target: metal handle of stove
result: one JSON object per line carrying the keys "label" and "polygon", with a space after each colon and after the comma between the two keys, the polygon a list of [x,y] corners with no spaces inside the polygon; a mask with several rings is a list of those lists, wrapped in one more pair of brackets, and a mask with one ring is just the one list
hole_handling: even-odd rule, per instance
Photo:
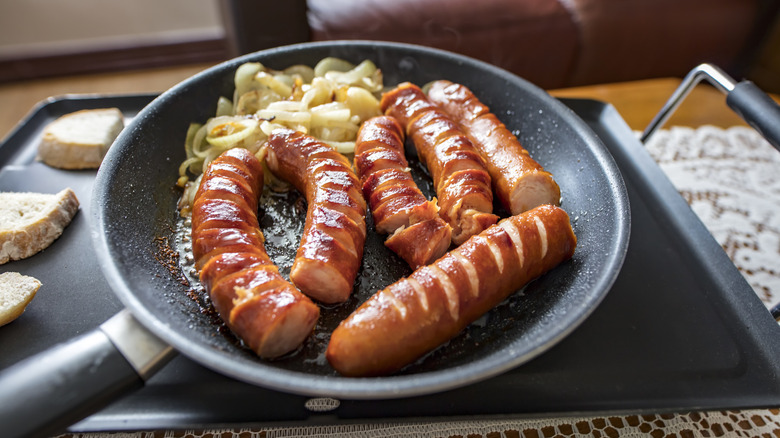
{"label": "metal handle of stove", "polygon": [[[761,134],[771,144],[780,152],[780,106],[750,81],[743,81],[738,83],[718,67],[704,62],[689,72],[675,91],[643,132],[639,140],[644,144],[662,126],[679,106],[690,92],[701,80],[705,79],[718,89],[726,94],[726,104],[744,120]],[[780,322],[780,302],[769,311],[776,320]]]}
{"label": "metal handle of stove", "polygon": [[695,86],[700,82],[705,79],[719,90],[726,94],[726,104],[744,120],[761,134],[771,144],[780,151],[780,106],[765,93],[749,80],[737,82],[726,73],[716,66],[711,64],[703,63],[691,70],[641,135],[640,140],[643,144],[651,137],[653,133],[663,125]]}

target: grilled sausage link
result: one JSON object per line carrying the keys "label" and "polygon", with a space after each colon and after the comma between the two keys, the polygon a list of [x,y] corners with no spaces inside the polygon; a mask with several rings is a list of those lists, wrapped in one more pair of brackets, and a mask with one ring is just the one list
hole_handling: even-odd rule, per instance
{"label": "grilled sausage link", "polygon": [[432,264],[415,270],[411,275],[396,282],[377,293],[364,303],[333,331],[325,356],[332,366],[344,376],[376,376],[396,372],[453,337],[478,318],[528,282],[573,256],[576,240],[567,214],[557,206],[545,205],[502,221],[470,239]]}
{"label": "grilled sausage link", "polygon": [[287,181],[304,194],[308,204],[303,234],[290,274],[291,281],[303,292],[311,297],[324,303],[339,303],[347,300],[352,292],[354,282],[361,264],[366,234],[365,216],[366,204],[361,192],[359,182],[346,158],[327,144],[305,134],[290,129],[276,129],[269,138],[266,162],[270,170],[280,178]]}
{"label": "grilled sausage link", "polygon": [[560,205],[561,190],[550,173],[531,157],[529,153],[499,119],[465,86],[444,80],[432,82],[428,90],[428,97],[457,122],[470,138],[485,160],[488,171],[491,177],[496,195],[503,206],[514,215],[540,205],[547,204]]}
{"label": "grilled sausage link", "polygon": [[386,116],[377,116],[364,122],[358,132],[356,141],[354,161],[357,173],[362,185],[363,193],[371,208],[376,231],[391,235],[384,244],[408,263],[413,269],[428,264],[445,253],[450,245],[451,235],[451,227],[438,214],[439,209],[435,199],[429,202],[415,183],[409,170],[404,151],[404,133],[400,125],[394,118]]}
{"label": "grilled sausage link", "polygon": [[495,223],[499,217],[492,214],[493,204],[493,197],[490,177],[485,168],[484,161],[468,138],[451,118],[428,99],[419,87],[410,83],[404,83],[383,95],[380,104],[384,113],[395,118],[405,127],[407,135],[412,139],[422,162],[426,165],[432,177],[440,207],[440,215],[452,228],[452,241],[457,245]]}
{"label": "grilled sausage link", "polygon": [[211,162],[203,176],[195,197],[192,213],[192,230],[193,254],[201,281],[209,293],[215,308],[230,329],[261,357],[274,358],[296,349],[312,331],[319,316],[319,307],[282,277],[266,253],[256,213],[263,182],[263,171],[260,161],[246,149],[237,148],[228,150]]}

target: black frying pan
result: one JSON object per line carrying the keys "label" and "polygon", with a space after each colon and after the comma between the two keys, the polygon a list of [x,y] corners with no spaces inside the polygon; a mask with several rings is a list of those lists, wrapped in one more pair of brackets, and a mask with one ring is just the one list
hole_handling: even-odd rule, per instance
{"label": "black frying pan", "polygon": [[[629,207],[625,187],[614,161],[599,140],[573,112],[528,82],[496,67],[451,53],[410,45],[355,41],[301,44],[264,51],[222,63],[185,81],[155,99],[126,127],[107,155],[95,181],[92,210],[93,241],[106,278],[127,309],[94,332],[7,370],[0,378],[0,400],[15,400],[0,407],[0,421],[27,417],[35,425],[20,425],[19,435],[54,431],[53,427],[67,425],[135,387],[170,355],[170,348],[211,369],[249,383],[297,394],[359,399],[404,397],[435,392],[466,385],[511,369],[544,352],[576,328],[599,304],[618,274],[627,248],[629,229]],[[527,286],[452,341],[394,376],[375,378],[343,378],[322,360],[329,333],[342,318],[376,291],[410,271],[382,245],[383,237],[370,233],[354,296],[347,304],[324,309],[316,334],[296,353],[275,361],[263,361],[247,350],[215,319],[201,290],[192,288],[170,255],[177,251],[176,236],[178,190],[174,187],[178,167],[184,156],[183,141],[189,122],[202,122],[214,114],[218,96],[232,96],[234,70],[242,63],[255,60],[277,69],[300,63],[312,65],[328,55],[356,62],[369,58],[383,70],[385,86],[408,80],[421,85],[441,77],[464,84],[473,90],[520,139],[533,156],[553,173],[563,192],[563,208],[570,214],[579,245],[573,258]],[[294,193],[277,209],[267,205],[260,210],[271,255],[285,259],[297,244],[280,240],[284,231],[301,225],[304,217],[296,215]],[[63,414],[71,401],[81,407]]]}

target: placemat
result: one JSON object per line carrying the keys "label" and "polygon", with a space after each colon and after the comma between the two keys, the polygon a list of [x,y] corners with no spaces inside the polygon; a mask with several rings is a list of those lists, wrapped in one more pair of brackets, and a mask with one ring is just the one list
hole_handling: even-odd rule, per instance
{"label": "placemat", "polygon": [[[721,128],[706,126],[698,128],[674,127],[656,132],[646,146],[650,153],[733,261],[768,308],[780,303],[780,154],[752,129],[744,127]],[[655,437],[713,437],[724,436],[755,437],[780,435],[780,409],[758,409],[754,410],[681,413],[674,414],[603,416],[502,420],[485,420],[420,423],[394,423],[309,427],[253,429],[222,429],[191,431],[163,431],[108,433],[64,434],[61,438],[238,438],[306,437],[327,436],[372,438],[383,437],[448,437],[489,438],[574,436],[584,437],[650,436]]]}

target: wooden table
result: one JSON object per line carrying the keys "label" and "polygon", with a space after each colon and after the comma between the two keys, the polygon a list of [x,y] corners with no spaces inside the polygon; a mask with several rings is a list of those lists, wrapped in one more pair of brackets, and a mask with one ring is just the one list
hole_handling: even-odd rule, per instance
{"label": "wooden table", "polygon": [[98,74],[82,75],[23,81],[0,84],[0,138],[5,138],[19,121],[38,103],[50,97],[68,94],[128,94],[161,92],[202,70],[212,66],[209,64],[199,64],[138,71],[126,71]]}
{"label": "wooden table", "polygon": [[[14,82],[0,85],[0,138],[5,138],[13,128],[37,103],[50,97],[68,94],[123,94],[161,92],[192,75],[210,66],[209,64],[197,64],[159,69],[73,76]],[[678,78],[666,78],[555,90],[549,92],[555,97],[589,98],[608,102],[614,105],[632,129],[643,130],[649,123],[680,82]],[[745,124],[726,106],[724,95],[707,84],[699,84],[666,124],[695,127],[707,124],[724,127]]]}

